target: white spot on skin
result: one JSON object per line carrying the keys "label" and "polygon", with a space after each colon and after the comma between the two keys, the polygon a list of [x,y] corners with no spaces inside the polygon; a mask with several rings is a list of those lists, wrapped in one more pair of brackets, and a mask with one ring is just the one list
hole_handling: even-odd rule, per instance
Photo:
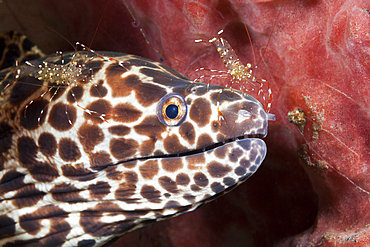
{"label": "white spot on skin", "polygon": [[236,123],[240,123],[247,120],[251,118],[252,114],[249,111],[241,109],[241,110],[238,111],[238,117],[236,121],[234,122]]}

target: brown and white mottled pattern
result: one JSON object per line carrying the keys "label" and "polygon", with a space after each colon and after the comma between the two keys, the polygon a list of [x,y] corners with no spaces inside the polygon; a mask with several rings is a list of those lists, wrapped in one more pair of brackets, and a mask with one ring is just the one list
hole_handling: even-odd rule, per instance
{"label": "brown and white mottled pattern", "polygon": [[[173,70],[158,63],[132,55],[103,53],[120,61],[127,61],[125,68],[97,57],[88,60],[76,83],[57,84],[36,79],[35,68],[26,68],[16,82],[1,92],[0,101],[0,246],[24,245],[32,246],[101,246],[130,231],[156,221],[188,212],[230,190],[245,180],[257,170],[266,155],[266,145],[260,138],[266,136],[269,117],[259,102],[250,96],[236,90],[230,91],[217,86],[195,83]],[[168,119],[165,108],[169,105],[177,104],[179,112],[177,117]],[[42,61],[61,64],[59,56],[50,56]],[[218,122],[218,105],[226,122]],[[65,54],[66,66],[72,57]]]}
{"label": "brown and white mottled pattern", "polygon": [[21,34],[16,31],[8,31],[6,32],[0,33],[0,70],[9,67],[13,66],[15,61],[22,62],[34,59],[38,59],[46,55],[42,51],[29,40],[26,36]]}

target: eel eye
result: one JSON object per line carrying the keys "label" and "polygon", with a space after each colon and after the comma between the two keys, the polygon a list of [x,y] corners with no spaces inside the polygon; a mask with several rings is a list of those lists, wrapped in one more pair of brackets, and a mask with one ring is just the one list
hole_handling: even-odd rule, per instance
{"label": "eel eye", "polygon": [[157,117],[159,121],[165,125],[170,126],[177,126],[181,124],[184,120],[186,116],[187,112],[187,106],[184,99],[181,95],[173,93],[172,93],[162,97],[159,102],[157,108]]}

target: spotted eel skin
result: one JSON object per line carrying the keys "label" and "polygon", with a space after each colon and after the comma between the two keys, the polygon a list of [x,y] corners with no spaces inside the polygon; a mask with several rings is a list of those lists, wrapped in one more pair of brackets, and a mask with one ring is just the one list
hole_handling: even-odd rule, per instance
{"label": "spotted eel skin", "polygon": [[[125,62],[123,67],[90,54],[90,59],[85,59],[84,68],[67,83],[58,84],[50,78],[38,80],[37,65],[47,62],[46,68],[56,64],[66,68],[73,65],[72,61],[80,58],[65,53],[63,63],[60,56],[53,55],[23,67],[20,74],[13,73],[1,83],[0,111],[0,246],[100,246],[108,244],[124,234],[159,220],[177,216],[189,212],[234,188],[252,175],[258,169],[265,157],[267,149],[263,139],[267,133],[268,122],[271,118],[255,98],[236,90],[230,91],[221,87],[193,82],[172,69],[155,62],[137,56],[107,52],[102,54]],[[226,120],[219,122],[218,109]],[[1,72],[1,79],[10,73]]]}

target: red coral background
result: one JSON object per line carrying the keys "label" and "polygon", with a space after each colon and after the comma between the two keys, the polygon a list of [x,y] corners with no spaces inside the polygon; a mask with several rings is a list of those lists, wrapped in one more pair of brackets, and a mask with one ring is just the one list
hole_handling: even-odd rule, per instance
{"label": "red coral background", "polygon": [[[10,28],[24,32],[48,54],[60,50],[71,50],[71,46],[60,36],[72,42],[79,41],[97,50],[117,51],[135,54],[164,63],[188,76],[196,67],[225,70],[215,49],[211,44],[195,43],[195,39],[215,37],[219,30],[224,29],[223,37],[228,40],[243,62],[255,63],[263,56],[254,75],[269,80],[273,94],[272,111],[278,120],[270,123],[268,136],[265,140],[268,146],[268,155],[258,172],[246,182],[227,195],[191,213],[137,230],[122,237],[114,246],[314,246],[369,246],[369,201],[370,189],[368,168],[370,155],[369,103],[370,49],[370,2],[365,0],[340,0],[334,1],[310,0],[276,1],[210,0],[166,0],[126,0],[132,15],[128,12],[122,0],[64,1],[44,0],[28,5],[14,0],[8,4],[24,27],[20,27],[9,14],[0,15],[3,21],[0,32]],[[287,114],[298,107],[307,114],[307,124],[302,129],[288,122]],[[249,31],[251,43],[246,32],[244,23]],[[9,19],[12,24],[5,24]]]}

